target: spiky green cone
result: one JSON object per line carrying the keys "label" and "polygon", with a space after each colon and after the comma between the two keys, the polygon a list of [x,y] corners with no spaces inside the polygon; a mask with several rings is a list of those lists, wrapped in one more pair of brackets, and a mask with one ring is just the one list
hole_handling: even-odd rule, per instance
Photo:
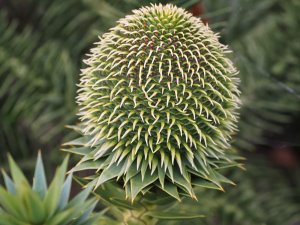
{"label": "spiky green cone", "polygon": [[79,129],[84,137],[68,143],[76,147],[67,150],[76,154],[82,155],[82,159],[74,170],[96,169],[97,174],[91,183],[97,187],[110,180],[116,180],[124,186],[128,197],[133,200],[139,193],[153,187],[157,187],[173,197],[180,199],[180,193],[184,193],[194,198],[193,185],[211,188],[222,189],[221,182],[230,182],[219,173],[220,168],[236,165],[235,158],[229,150],[231,136],[236,130],[237,114],[236,110],[239,106],[239,97],[237,71],[227,57],[228,48],[218,42],[218,37],[199,19],[194,17],[189,13],[172,5],[153,5],[133,11],[133,15],[121,19],[116,26],[103,36],[85,62],[89,66],[82,71],[78,100],[82,124]]}
{"label": "spiky green cone", "polygon": [[12,179],[8,176],[4,170],[2,171],[5,187],[0,186],[0,225],[92,225],[97,218],[90,215],[94,208],[97,202],[97,198],[91,198],[86,200],[90,192],[90,189],[85,189],[70,201],[68,201],[71,188],[72,174],[70,174],[65,180],[65,175],[67,167],[67,159],[65,159],[62,165],[57,170],[54,178],[48,189],[41,155],[39,154],[37,161],[32,188],[20,169],[9,155],[9,163]]}

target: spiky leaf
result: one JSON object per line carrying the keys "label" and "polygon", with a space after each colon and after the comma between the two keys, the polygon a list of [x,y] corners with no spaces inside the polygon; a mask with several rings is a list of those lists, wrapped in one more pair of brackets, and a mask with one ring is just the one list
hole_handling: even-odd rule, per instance
{"label": "spiky leaf", "polygon": [[10,156],[9,157],[10,168],[13,179],[12,179],[3,171],[6,188],[0,186],[0,225],[29,225],[36,224],[59,225],[68,225],[72,224],[85,225],[92,225],[93,218],[89,215],[97,202],[96,198],[86,200],[91,189],[85,189],[69,202],[68,203],[69,194],[71,187],[71,181],[72,175],[69,175],[66,181],[64,183],[68,159],[66,158],[62,166],[58,168],[54,178],[48,190],[41,155],[39,154],[36,165],[36,167],[32,189],[21,170]]}

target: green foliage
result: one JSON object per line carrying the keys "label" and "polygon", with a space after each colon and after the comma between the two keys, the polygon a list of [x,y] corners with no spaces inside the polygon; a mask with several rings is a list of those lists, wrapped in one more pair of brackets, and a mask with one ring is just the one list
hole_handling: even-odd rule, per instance
{"label": "green foliage", "polygon": [[[231,225],[235,224],[248,225],[258,224],[273,225],[294,225],[300,218],[300,204],[299,200],[300,194],[300,183],[296,180],[299,175],[299,170],[291,171],[292,170],[283,171],[279,168],[276,168],[263,158],[259,160],[254,160],[248,163],[246,171],[232,170],[227,171],[238,185],[233,188],[227,188],[225,192],[217,192],[214,190],[196,188],[195,193],[198,198],[198,202],[186,197],[181,199],[181,202],[174,201],[169,197],[163,196],[156,192],[148,191],[142,198],[140,195],[134,203],[127,199],[123,190],[110,182],[103,185],[94,192],[101,198],[101,202],[110,208],[110,215],[115,219],[115,223],[119,225],[118,221],[124,221],[124,217],[132,212],[134,214],[143,213],[150,217],[157,219],[154,224],[163,225],[177,225],[181,224],[190,225]],[[80,180],[86,184],[86,180],[82,179]]]}
{"label": "green foliage", "polygon": [[[116,186],[114,182],[106,182],[94,191],[94,194],[98,196],[101,200],[101,203],[105,205],[109,210],[106,214],[117,224],[132,224],[136,225],[141,224],[154,225],[160,221],[175,220],[182,221],[186,219],[192,220],[201,219],[205,216],[196,212],[191,212],[185,209],[179,209],[182,203],[180,198],[180,201],[176,201],[173,196],[167,196],[161,192],[151,189],[146,190],[133,201],[126,196],[126,193],[122,187]],[[88,184],[88,179],[77,178],[78,182],[83,186]],[[176,189],[170,185],[166,189],[170,191],[170,195]]]}
{"label": "green foliage", "polygon": [[[187,210],[192,214],[203,214],[207,216],[199,220],[188,221],[183,224],[190,225],[251,225],[255,224],[264,225],[294,225],[300,218],[300,206],[299,197],[300,183],[294,183],[293,181],[299,175],[299,171],[282,171],[282,169],[276,168],[271,165],[264,159],[259,160],[255,160],[247,165],[247,172],[242,172],[237,170],[233,171],[232,179],[237,183],[237,187],[228,189],[225,193],[216,192],[208,190],[202,190],[198,189],[196,192],[199,197],[199,202],[196,203],[187,199],[183,200],[181,204],[172,210]],[[178,225],[183,223],[172,221],[165,221],[157,224],[170,225]]]}
{"label": "green foliage", "polygon": [[70,173],[65,180],[68,159],[66,158],[61,166],[57,169],[54,177],[48,189],[47,184],[43,164],[40,153],[36,164],[32,187],[30,185],[23,173],[12,158],[9,155],[9,163],[12,179],[7,175],[5,171],[2,172],[5,184],[5,187],[0,186],[0,225],[21,225],[25,224],[32,225],[36,224],[51,225],[92,225],[97,218],[90,216],[97,202],[97,198],[93,198],[86,200],[90,192],[90,189],[86,189],[82,191],[69,202],[69,197],[71,189],[72,175]]}
{"label": "green foliage", "polygon": [[274,140],[270,139],[271,135],[282,132],[283,125],[291,121],[293,115],[299,112],[300,104],[299,86],[300,80],[299,75],[300,71],[298,66],[300,47],[298,42],[300,17],[299,11],[300,7],[299,1],[295,0],[287,1],[274,0],[254,1],[234,1],[214,0],[205,2],[208,19],[216,31],[221,31],[222,41],[229,45],[233,50],[235,64],[240,72],[241,81],[242,102],[241,117],[239,123],[239,132],[236,138],[236,143],[239,148],[253,150],[255,144],[273,144]]}
{"label": "green foliage", "polygon": [[47,13],[39,14],[39,9],[32,14],[27,25],[22,26],[18,18],[8,21],[9,14],[2,11],[0,27],[1,32],[0,43],[0,61],[1,69],[0,73],[1,87],[0,99],[1,103],[0,109],[1,121],[0,131],[1,151],[11,151],[15,157],[27,157],[32,154],[30,149],[37,149],[43,146],[50,146],[57,147],[65,133],[64,126],[72,121],[76,110],[76,106],[74,101],[75,93],[76,74],[79,69],[79,60],[84,49],[92,40],[90,39],[91,33],[87,31],[90,26],[82,26],[78,29],[78,24],[92,24],[93,14],[84,9],[79,3],[71,5],[71,1],[55,1],[49,6],[50,1],[42,1],[36,7],[42,9],[47,8]]}
{"label": "green foliage", "polygon": [[221,182],[230,182],[219,173],[219,168],[236,165],[234,158],[229,152],[231,135],[235,130],[237,119],[237,109],[239,105],[236,71],[226,56],[227,48],[218,42],[217,36],[199,20],[180,8],[170,5],[154,5],[133,11],[133,15],[127,16],[119,21],[116,27],[104,35],[86,62],[88,67],[82,71],[78,100],[82,125],[81,131],[84,137],[80,139],[82,147],[69,151],[84,156],[74,170],[89,169],[91,164],[99,174],[92,183],[97,187],[109,180],[119,180],[124,185],[127,196],[133,200],[140,192],[154,186],[179,199],[178,191],[185,193],[196,199],[192,186],[210,186],[222,190]]}

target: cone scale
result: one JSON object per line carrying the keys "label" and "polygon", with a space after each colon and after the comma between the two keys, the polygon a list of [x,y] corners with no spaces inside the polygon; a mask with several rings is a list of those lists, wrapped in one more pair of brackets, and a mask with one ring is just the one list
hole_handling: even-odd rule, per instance
{"label": "cone scale", "polygon": [[117,182],[125,188],[127,196],[133,200],[139,193],[156,188],[179,200],[182,193],[196,198],[193,190],[194,186],[222,189],[221,183],[230,181],[221,175],[219,168],[237,165],[230,149],[231,136],[236,131],[237,113],[239,106],[239,96],[237,72],[227,56],[230,51],[218,41],[218,36],[199,20],[183,9],[170,5],[153,5],[136,10],[132,14],[118,21],[117,25],[102,36],[85,61],[87,67],[82,71],[77,100],[80,110],[79,115],[81,122],[79,129],[83,137],[66,144],[74,147],[67,150],[83,157],[73,171],[89,169],[97,170],[91,182],[96,188],[108,181]]}

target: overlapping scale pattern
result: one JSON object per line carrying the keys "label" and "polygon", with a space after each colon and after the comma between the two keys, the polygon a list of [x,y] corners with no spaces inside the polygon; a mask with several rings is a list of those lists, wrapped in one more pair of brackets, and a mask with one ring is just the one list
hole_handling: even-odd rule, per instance
{"label": "overlapping scale pattern", "polygon": [[102,37],[85,62],[89,66],[82,73],[77,100],[80,107],[80,118],[82,122],[82,132],[86,141],[82,144],[71,142],[79,147],[70,151],[84,156],[77,166],[78,171],[93,163],[92,169],[97,169],[98,175],[93,182],[97,186],[111,179],[116,179],[125,186],[128,196],[134,199],[137,194],[153,184],[179,200],[178,190],[185,192],[194,198],[193,185],[212,186],[222,189],[220,182],[230,182],[218,172],[218,168],[235,164],[234,157],[229,156],[230,139],[236,128],[237,114],[236,110],[239,106],[239,97],[237,72],[226,54],[230,51],[218,41],[218,36],[198,19],[182,9],[172,5],[154,5],[133,11],[133,14],[119,20],[118,24]]}

